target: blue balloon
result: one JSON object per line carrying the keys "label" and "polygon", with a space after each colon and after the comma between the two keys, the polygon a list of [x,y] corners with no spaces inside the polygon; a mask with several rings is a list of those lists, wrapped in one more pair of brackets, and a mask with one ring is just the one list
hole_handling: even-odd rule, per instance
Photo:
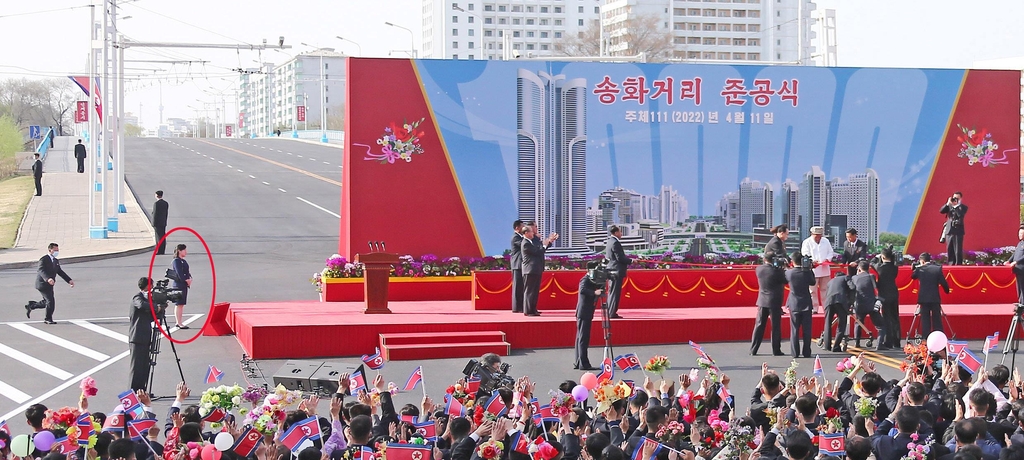
{"label": "blue balloon", "polygon": [[37,449],[41,451],[46,452],[50,451],[55,441],[55,437],[53,433],[49,431],[44,430],[35,434],[33,437],[33,443]]}

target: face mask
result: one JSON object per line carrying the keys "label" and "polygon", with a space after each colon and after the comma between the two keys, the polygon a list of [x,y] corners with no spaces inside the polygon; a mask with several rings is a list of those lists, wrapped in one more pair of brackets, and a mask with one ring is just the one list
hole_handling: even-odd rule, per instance
{"label": "face mask", "polygon": [[52,257],[54,258],[58,258],[59,256],[59,251],[55,251],[52,253]]}

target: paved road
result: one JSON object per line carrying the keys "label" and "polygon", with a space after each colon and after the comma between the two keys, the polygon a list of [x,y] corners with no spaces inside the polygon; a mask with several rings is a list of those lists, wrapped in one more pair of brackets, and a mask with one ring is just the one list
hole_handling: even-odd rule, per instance
{"label": "paved road", "polygon": [[[338,233],[339,186],[341,149],[277,139],[254,140],[130,139],[127,148],[127,176],[145,208],[152,206],[151,192],[161,188],[170,204],[169,226],[188,226],[200,232],[210,246],[217,268],[217,301],[240,301],[316,298],[307,278],[322,267],[322,259],[335,251]],[[24,406],[37,400],[55,408],[78,400],[77,381],[89,374],[100,382],[100,397],[94,402],[101,410],[116,403],[115,397],[128,383],[123,334],[127,334],[127,310],[136,280],[148,271],[151,256],[134,256],[65,266],[78,287],[57,286],[57,325],[50,326],[25,320],[22,307],[25,300],[38,297],[31,285],[33,270],[0,271],[0,292],[5,293],[0,324],[0,419],[9,418],[18,433]],[[176,346],[187,382],[200,389],[208,364],[225,371],[224,383],[246,382],[237,363],[243,352],[233,337],[200,338],[193,343]],[[767,361],[781,373],[788,366],[789,357],[748,357],[745,344],[706,344],[706,349],[734,379],[734,391],[744,403],[749,390],[759,376],[760,362]],[[506,360],[514,365],[511,375],[533,375],[544,392],[566,379],[579,378],[579,372],[571,370],[572,350],[520,351]],[[438,401],[445,387],[456,379],[467,360],[451,359],[422,362],[388,362],[383,377],[400,385],[415,366],[423,363],[428,392]],[[200,324],[212,289],[207,256],[193,236],[172,234],[172,243],[185,242],[191,249],[188,257],[195,277],[188,314],[194,326]],[[634,350],[643,360],[657,353],[668,355],[674,364],[667,378],[686,372],[694,365],[694,353],[686,344],[668,347],[615,347],[616,354]],[[168,344],[165,340],[156,370],[154,393],[160,396],[170,395],[179,378]],[[827,377],[835,379],[834,364],[842,355],[822,354]],[[269,381],[284,362],[280,361],[259,362]],[[398,397],[400,403],[417,402],[419,390]],[[156,268],[169,267],[170,255],[156,257]],[[813,360],[801,360],[800,372],[810,374]],[[897,371],[882,367],[883,376],[895,378]],[[593,348],[592,361],[599,362],[600,348]],[[641,381],[643,376],[634,371],[625,377]],[[157,403],[157,414],[170,403],[165,400]],[[179,338],[197,329],[175,333]]]}

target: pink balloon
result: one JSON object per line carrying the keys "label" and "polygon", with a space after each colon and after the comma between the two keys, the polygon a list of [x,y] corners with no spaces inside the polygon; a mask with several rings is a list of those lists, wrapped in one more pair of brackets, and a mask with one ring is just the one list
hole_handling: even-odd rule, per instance
{"label": "pink balloon", "polygon": [[217,460],[214,455],[218,453],[214,445],[212,444],[208,444],[202,447],[201,454],[201,460]]}
{"label": "pink balloon", "polygon": [[598,383],[596,375],[591,372],[587,372],[582,375],[580,381],[581,385],[588,390],[592,390],[596,387]]}
{"label": "pink balloon", "polygon": [[941,331],[933,331],[927,338],[926,343],[928,350],[934,353],[946,348],[947,347],[948,339],[945,334]]}
{"label": "pink balloon", "polygon": [[577,385],[572,389],[571,393],[575,401],[580,402],[587,400],[589,396],[589,392],[587,388],[582,385]]}

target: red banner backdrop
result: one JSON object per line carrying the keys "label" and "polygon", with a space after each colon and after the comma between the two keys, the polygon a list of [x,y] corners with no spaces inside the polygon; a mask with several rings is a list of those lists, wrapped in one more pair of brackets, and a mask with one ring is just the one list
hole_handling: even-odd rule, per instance
{"label": "red banner backdrop", "polygon": [[75,119],[75,123],[83,123],[88,122],[88,101],[76,101]]}
{"label": "red banner backdrop", "polygon": [[296,111],[297,121],[302,122],[306,121],[306,107],[302,105],[296,107]]}

